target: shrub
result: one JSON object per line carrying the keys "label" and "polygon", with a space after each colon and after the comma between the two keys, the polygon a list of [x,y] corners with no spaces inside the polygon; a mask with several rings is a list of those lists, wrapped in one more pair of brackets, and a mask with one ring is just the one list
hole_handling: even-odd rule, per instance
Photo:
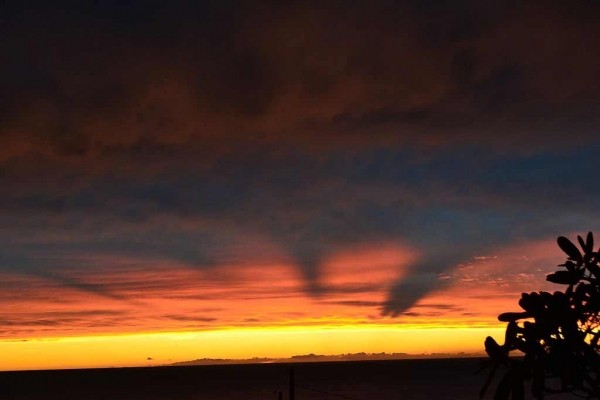
{"label": "shrub", "polygon": [[[491,337],[486,337],[485,346],[492,368],[487,381],[481,391],[480,398],[484,394],[499,366],[508,368],[496,387],[494,400],[510,399],[515,400],[524,399],[526,381],[531,381],[531,392],[536,399],[543,399],[545,393],[570,392],[586,399],[600,399],[600,249],[594,252],[594,240],[591,231],[584,240],[581,236],[577,237],[581,250],[567,238],[559,237],[557,242],[568,258],[559,270],[547,276],[546,280],[565,287],[564,291],[523,293],[519,305],[523,311],[499,314],[499,320],[507,323],[504,345],[500,345]],[[520,351],[523,357],[509,357],[511,351]]]}

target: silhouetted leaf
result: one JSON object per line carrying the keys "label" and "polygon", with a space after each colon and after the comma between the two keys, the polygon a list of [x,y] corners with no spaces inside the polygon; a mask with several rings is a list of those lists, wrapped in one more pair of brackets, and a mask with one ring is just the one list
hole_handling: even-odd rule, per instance
{"label": "silhouetted leaf", "polygon": [[579,244],[582,249],[586,252],[586,244],[582,237],[579,235],[578,234],[577,239]]}
{"label": "silhouetted leaf", "polygon": [[525,311],[529,312],[533,316],[539,314],[544,308],[544,304],[545,300],[540,293],[531,292],[533,293],[522,293],[522,296],[518,303]]}
{"label": "silhouetted leaf", "polygon": [[496,362],[504,362],[507,356],[507,352],[505,348],[497,343],[492,337],[488,336],[485,341],[485,349],[487,353],[492,360]]}
{"label": "silhouetted leaf", "polygon": [[590,230],[587,235],[586,242],[585,250],[586,254],[589,254],[593,252],[594,241],[593,234]]}
{"label": "silhouetted leaf", "polygon": [[503,313],[498,316],[498,320],[502,322],[513,322],[517,320],[525,318],[529,318],[531,316],[530,313],[526,312],[506,312],[508,313]]}
{"label": "silhouetted leaf", "polygon": [[517,324],[515,321],[511,321],[507,326],[505,333],[505,342],[504,344],[505,348],[509,349],[514,349],[514,346],[517,340],[517,333],[519,329]]}
{"label": "silhouetted leaf", "polygon": [[559,247],[572,259],[578,261],[578,262],[582,260],[582,256],[579,250],[568,238],[561,236],[557,240]]}
{"label": "silhouetted leaf", "polygon": [[553,283],[569,285],[575,284],[579,281],[580,277],[577,273],[570,271],[557,271],[557,272],[547,275],[546,280]]}
{"label": "silhouetted leaf", "polygon": [[568,261],[564,263],[566,264],[561,264],[561,266],[565,266],[568,271],[574,271],[576,268],[576,264],[571,261]]}

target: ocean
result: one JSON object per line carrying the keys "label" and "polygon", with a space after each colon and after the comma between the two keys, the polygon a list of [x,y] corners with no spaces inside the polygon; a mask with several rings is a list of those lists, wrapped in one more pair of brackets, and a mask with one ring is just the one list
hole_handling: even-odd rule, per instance
{"label": "ocean", "polygon": [[[447,400],[478,399],[479,390],[486,378],[487,371],[474,375],[479,366],[479,358],[460,359],[433,359],[282,364],[225,365],[67,370],[4,372],[0,373],[0,399],[75,400],[277,400],[281,391],[283,400],[289,400],[289,387],[290,369],[294,371],[295,400],[333,400],[337,399],[358,400]],[[490,390],[486,398],[494,398]]]}

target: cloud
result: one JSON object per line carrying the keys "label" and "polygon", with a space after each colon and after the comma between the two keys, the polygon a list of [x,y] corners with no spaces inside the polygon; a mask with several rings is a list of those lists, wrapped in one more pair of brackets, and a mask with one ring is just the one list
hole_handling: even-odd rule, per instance
{"label": "cloud", "polygon": [[474,140],[496,144],[505,141],[518,146],[522,137],[543,138],[545,142],[568,142],[563,133],[568,129],[573,141],[591,138],[597,125],[597,67],[600,60],[589,49],[594,47],[598,26],[584,16],[596,7],[588,3],[542,7],[532,3],[513,8],[505,5],[440,7],[427,13],[417,5],[401,7],[383,3],[365,5],[316,7],[299,3],[295,5],[185,5],[180,3],[158,8],[144,5],[68,8],[40,6],[44,13],[8,7],[5,17],[13,22],[4,28],[12,56],[3,67],[4,84],[3,160],[38,155],[98,168],[128,155],[135,159],[181,153],[193,147],[194,154],[210,160],[244,144],[248,146],[262,145],[345,146],[393,143],[446,144]]}
{"label": "cloud", "polygon": [[[257,3],[250,5],[207,2],[195,5],[174,2],[167,5],[110,3],[76,7],[7,5],[3,11],[3,48],[10,56],[0,67],[0,144],[0,272],[24,274],[34,281],[103,298],[111,304],[130,301],[148,292],[183,301],[208,301],[215,293],[202,291],[202,281],[236,283],[246,292],[222,292],[241,309],[238,318],[273,322],[257,299],[279,299],[307,295],[331,305],[383,304],[386,315],[404,315],[424,298],[452,283],[437,278],[473,257],[523,240],[598,228],[596,170],[599,80],[598,75],[598,26],[591,18],[597,7],[587,2],[541,6],[527,2],[515,7],[499,4],[482,6],[461,2],[449,5],[406,2],[403,7],[386,2],[350,6],[334,2],[324,6]],[[290,291],[264,288],[254,291],[242,281],[281,279]],[[171,270],[189,270],[190,287],[168,278]],[[251,299],[265,311],[247,310],[240,302]],[[150,274],[159,262],[165,276]],[[120,269],[132,273],[126,280],[114,272]],[[365,257],[363,264],[352,264],[359,255]],[[381,263],[385,251],[391,262]],[[287,265],[276,273],[273,265]],[[364,282],[366,274],[377,282]]]}

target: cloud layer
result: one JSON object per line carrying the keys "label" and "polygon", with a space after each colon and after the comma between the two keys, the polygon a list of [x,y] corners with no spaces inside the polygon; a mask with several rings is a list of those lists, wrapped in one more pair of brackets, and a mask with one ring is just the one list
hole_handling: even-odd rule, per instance
{"label": "cloud layer", "polygon": [[[599,27],[591,17],[599,6],[585,1],[540,6],[534,3],[483,5],[460,2],[450,5],[384,1],[362,5],[331,2],[326,5],[216,2],[163,4],[131,1],[93,5],[57,4],[2,5],[2,51],[9,56],[0,68],[0,272],[24,294],[36,289],[42,310],[38,320],[54,326],[101,316],[107,329],[128,329],[114,313],[139,308],[148,311],[147,320],[129,323],[148,329],[236,324],[247,319],[278,324],[268,302],[254,304],[260,315],[243,316],[244,295],[269,298],[269,290],[229,292],[236,282],[255,282],[261,268],[284,280],[269,265],[286,265],[294,276],[295,307],[314,310],[307,319],[338,315],[310,302],[348,307],[360,316],[401,316],[451,282],[438,278],[460,264],[517,243],[599,228],[597,170],[599,110]],[[347,296],[332,284],[349,273],[336,260],[356,248],[404,254],[388,275],[364,262],[379,284]],[[222,282],[221,305],[229,319],[203,314],[203,282]],[[91,296],[99,302],[86,318],[84,310],[59,307],[51,298],[65,291]],[[162,310],[158,299],[183,291],[197,302],[177,313]],[[4,315],[5,326],[33,324],[22,319],[25,307]],[[152,315],[170,315],[175,322],[197,317],[189,326],[155,322]],[[150,305],[139,300],[148,290],[155,297]],[[347,256],[348,268],[364,255]]]}

